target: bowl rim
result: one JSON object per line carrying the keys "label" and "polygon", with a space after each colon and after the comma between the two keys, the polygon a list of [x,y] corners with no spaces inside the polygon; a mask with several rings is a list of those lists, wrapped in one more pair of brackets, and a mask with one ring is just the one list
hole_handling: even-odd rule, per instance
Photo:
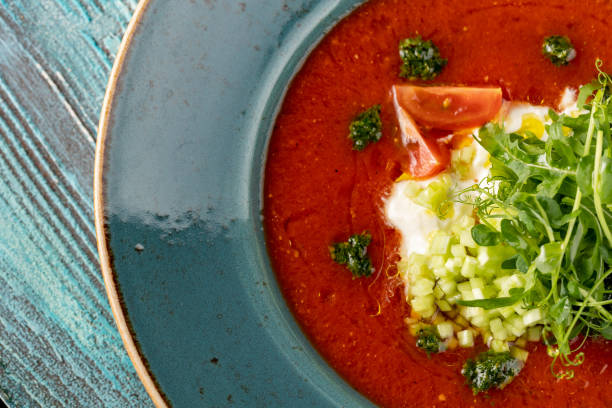
{"label": "bowl rim", "polygon": [[136,33],[152,0],[139,0],[135,10],[124,34],[121,42],[109,77],[101,110],[96,141],[93,188],[94,214],[96,237],[100,266],[108,300],[110,304],[113,316],[124,346],[140,380],[154,404],[158,408],[168,408],[169,404],[148,366],[146,360],[137,343],[130,327],[129,319],[120,295],[115,279],[105,226],[104,174],[105,149],[112,110],[120,77],[125,66],[125,62]]}

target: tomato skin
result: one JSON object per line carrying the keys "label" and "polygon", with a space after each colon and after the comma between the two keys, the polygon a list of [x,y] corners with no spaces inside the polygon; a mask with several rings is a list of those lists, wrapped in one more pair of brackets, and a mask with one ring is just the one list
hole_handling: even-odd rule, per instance
{"label": "tomato skin", "polygon": [[420,179],[431,177],[442,171],[447,167],[450,160],[450,154],[447,145],[439,141],[433,135],[429,137],[422,134],[417,125],[408,113],[398,103],[397,93],[394,88],[392,92],[396,114],[402,137],[402,147],[406,150],[405,158],[402,162],[402,169],[413,177]]}
{"label": "tomato skin", "polygon": [[407,169],[409,174],[416,179],[426,179],[432,177],[446,169],[450,161],[450,152],[447,145],[429,137],[423,137],[423,143],[420,143],[416,149],[410,152],[411,159],[408,163]]}
{"label": "tomato skin", "polygon": [[410,85],[393,85],[393,92],[396,96],[397,103],[419,124],[427,127],[453,131],[478,127],[494,119],[502,106],[502,88],[456,87],[425,87]]}

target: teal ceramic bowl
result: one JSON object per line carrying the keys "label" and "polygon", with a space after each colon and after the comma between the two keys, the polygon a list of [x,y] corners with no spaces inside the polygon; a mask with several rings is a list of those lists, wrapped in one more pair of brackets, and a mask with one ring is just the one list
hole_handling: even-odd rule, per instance
{"label": "teal ceramic bowl", "polygon": [[355,0],[262,0],[247,2],[216,0],[180,1],[142,0],[125,37],[111,77],[101,117],[96,158],[95,189],[96,226],[101,263],[109,299],[126,348],[143,383],[157,406],[192,407],[240,406],[245,407],[364,407],[372,404],[344,382],[315,351],[300,330],[283,299],[267,256],[261,222],[262,182],[267,142],[281,101],[291,79],[313,47],[337,21],[361,3]]}

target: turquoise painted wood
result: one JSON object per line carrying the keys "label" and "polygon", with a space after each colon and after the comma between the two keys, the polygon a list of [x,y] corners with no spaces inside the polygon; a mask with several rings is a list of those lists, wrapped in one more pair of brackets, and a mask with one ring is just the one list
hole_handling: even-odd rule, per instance
{"label": "turquoise painted wood", "polygon": [[0,0],[0,397],[12,407],[148,407],[153,406],[139,381],[123,347],[108,306],[98,265],[93,224],[92,193],[93,164],[96,128],[108,75],[122,35],[136,6],[137,0]]}

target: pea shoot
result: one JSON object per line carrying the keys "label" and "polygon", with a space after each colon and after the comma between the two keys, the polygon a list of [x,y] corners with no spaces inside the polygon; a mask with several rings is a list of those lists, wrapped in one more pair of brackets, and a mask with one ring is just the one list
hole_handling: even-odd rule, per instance
{"label": "pea shoot", "polygon": [[[596,66],[599,72],[597,80],[581,89],[577,103],[583,112],[576,117],[550,111],[551,124],[545,126],[548,136],[544,141],[532,134],[521,135],[507,132],[499,125],[491,123],[482,127],[475,138],[490,154],[492,166],[489,178],[459,194],[458,201],[473,204],[481,223],[472,228],[472,238],[481,245],[501,244],[513,249],[516,254],[504,262],[505,268],[515,268],[524,274],[527,284],[524,289],[511,291],[509,298],[487,299],[461,303],[467,306],[493,309],[521,300],[525,308],[532,309],[534,318],[542,317],[544,336],[551,343],[552,371],[559,378],[572,378],[572,367],[582,363],[585,354],[570,347],[570,341],[580,334],[612,339],[612,115],[612,97],[608,91],[612,78],[600,70],[602,62],[598,59]],[[563,369],[555,369],[556,361],[562,362]]]}
{"label": "pea shoot", "polygon": [[424,40],[419,36],[416,37],[403,39],[399,44],[399,54],[402,61],[402,65],[400,69],[400,76],[409,80],[414,80],[418,79],[425,80],[431,80],[440,74],[447,63],[447,59],[442,58],[436,45],[430,40]]}
{"label": "pea shoot", "polygon": [[546,57],[556,66],[565,66],[576,57],[576,51],[568,37],[564,36],[554,35],[545,38],[542,45],[542,54]]}

